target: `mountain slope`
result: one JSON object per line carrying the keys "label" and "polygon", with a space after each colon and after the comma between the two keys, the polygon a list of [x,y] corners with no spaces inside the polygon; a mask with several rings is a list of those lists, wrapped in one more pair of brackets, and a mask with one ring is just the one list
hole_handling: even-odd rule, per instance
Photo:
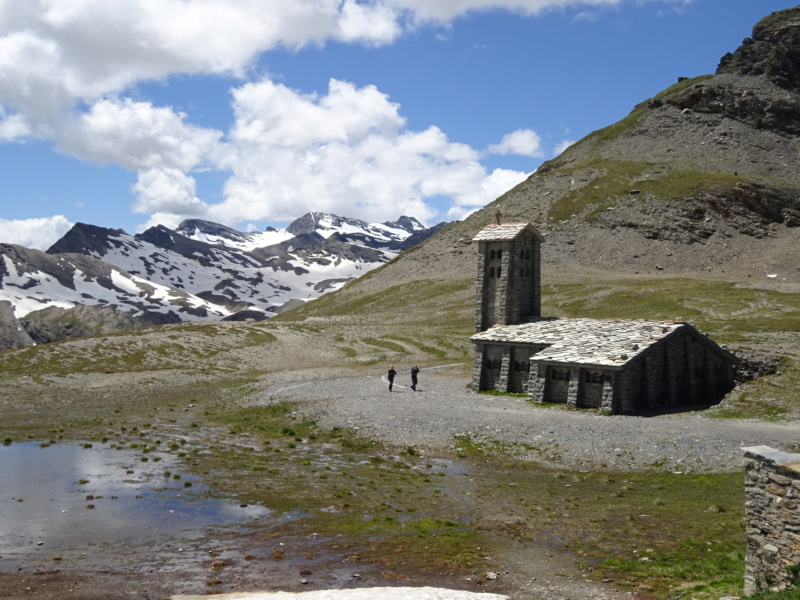
{"label": "mountain slope", "polygon": [[[678,82],[653,98],[639,103],[625,119],[586,136],[513,189],[463,221],[450,226],[411,251],[338,291],[288,314],[284,318],[330,319],[354,309],[376,322],[402,315],[462,322],[467,332],[473,309],[476,260],[471,238],[500,211],[504,222],[531,221],[547,238],[542,247],[544,278],[571,273],[612,273],[616,275],[687,275],[764,283],[787,282],[800,280],[800,265],[796,249],[800,240],[800,138],[797,126],[800,102],[796,78],[800,70],[787,68],[759,69],[746,49],[723,59],[717,74]],[[758,47],[757,64],[792,64],[800,49],[800,8],[769,15],[754,28],[754,41],[745,40],[743,48]]]}
{"label": "mountain slope", "polygon": [[0,287],[3,300],[12,306],[15,318],[20,319],[32,313],[49,308],[71,309],[76,306],[90,306],[109,309],[128,314],[140,324],[170,323],[213,318],[219,319],[229,315],[231,311],[179,290],[131,274],[106,262],[80,254],[66,254],[50,255],[43,252],[9,244],[0,244]]}

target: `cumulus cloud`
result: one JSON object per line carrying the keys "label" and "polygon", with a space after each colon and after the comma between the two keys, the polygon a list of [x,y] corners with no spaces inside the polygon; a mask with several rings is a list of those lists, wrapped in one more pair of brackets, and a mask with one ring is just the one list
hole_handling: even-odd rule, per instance
{"label": "cumulus cloud", "polygon": [[[550,8],[612,6],[627,0],[235,0],[127,0],[123,3],[104,0],[0,2],[0,105],[19,112],[42,126],[52,123],[53,118],[79,100],[88,103],[128,88],[139,81],[164,79],[174,74],[231,74],[243,77],[256,56],[279,47],[299,48],[334,41],[377,45],[390,43],[411,28],[427,22],[445,24],[466,12],[499,9],[535,14]],[[684,4],[687,0],[649,0],[669,5]]]}
{"label": "cumulus cloud", "polygon": [[521,129],[508,134],[504,136],[499,144],[493,145],[488,148],[488,152],[494,154],[507,155],[511,154],[536,158],[541,158],[544,156],[541,145],[541,137],[535,132],[528,129],[523,130]]}
{"label": "cumulus cloud", "polygon": [[202,216],[206,209],[206,205],[195,196],[195,180],[178,169],[161,167],[140,171],[134,189],[138,196],[133,208],[136,213],[168,213],[181,215]]}
{"label": "cumulus cloud", "polygon": [[[184,216],[204,216],[229,223],[244,219],[289,219],[310,208],[373,218],[391,218],[404,211],[424,219],[435,215],[427,200],[434,196],[449,196],[460,211],[490,200],[503,191],[500,182],[522,179],[523,173],[500,171],[487,173],[475,149],[451,142],[436,126],[423,131],[408,131],[398,107],[374,86],[358,87],[334,80],[325,94],[309,97],[268,81],[247,82],[253,64],[263,53],[279,48],[297,49],[334,41],[375,46],[392,43],[401,35],[426,24],[445,25],[467,12],[501,9],[530,15],[554,8],[611,6],[631,0],[130,0],[27,0],[0,3],[0,143],[30,138],[50,141],[66,154],[98,163],[114,163],[138,172],[133,209],[163,222]],[[232,92],[235,124],[229,133],[192,125],[188,116],[172,108],[132,99],[137,83],[183,76],[223,74],[240,78],[245,82]],[[210,167],[231,172],[220,204],[203,203],[197,196],[193,172]],[[533,131],[521,130],[507,136],[490,151],[541,157],[540,139]],[[666,5],[683,4],[687,0],[645,0]]]}
{"label": "cumulus cloud", "polygon": [[467,145],[450,141],[436,126],[419,132],[408,130],[396,104],[373,86],[358,87],[346,82],[331,79],[327,95],[305,95],[269,80],[246,84],[233,91],[236,121],[218,158],[218,166],[233,172],[224,187],[226,201],[208,207],[207,217],[225,222],[262,219],[283,220],[311,210],[336,212],[373,220],[395,219],[398,214],[412,214],[422,219],[433,217],[435,212],[425,201],[445,194],[463,206],[484,204],[503,191],[507,180],[518,182],[525,174],[500,170],[489,175],[479,161],[480,153]]}
{"label": "cumulus cloud", "polygon": [[556,157],[562,153],[569,147],[575,143],[575,140],[564,140],[557,144],[554,150]]}
{"label": "cumulus cloud", "polygon": [[17,114],[6,115],[4,110],[0,106],[0,142],[7,142],[14,141],[29,135],[30,133],[26,120],[21,115]]}
{"label": "cumulus cloud", "polygon": [[112,162],[132,170],[162,167],[190,170],[198,166],[209,153],[222,135],[219,131],[193,126],[185,123],[186,114],[177,113],[170,108],[156,107],[147,102],[136,102],[129,99],[104,99],[93,104],[89,110],[75,115],[66,122],[56,136],[56,140],[62,150],[74,156],[99,163]]}
{"label": "cumulus cloud", "polygon": [[0,242],[15,244],[44,251],[57,241],[72,228],[73,224],[62,215],[58,215],[46,218],[35,218],[20,220],[10,220],[0,219]]}

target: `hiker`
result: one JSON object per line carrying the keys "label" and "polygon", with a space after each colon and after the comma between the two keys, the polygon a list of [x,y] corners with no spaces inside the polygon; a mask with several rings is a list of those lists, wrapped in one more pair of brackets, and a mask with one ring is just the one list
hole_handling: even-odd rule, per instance
{"label": "hiker", "polygon": [[396,374],[396,372],[394,369],[393,365],[391,365],[388,371],[389,389],[390,393],[392,390],[394,378]]}
{"label": "hiker", "polygon": [[418,376],[419,370],[418,366],[415,365],[411,370],[411,378],[412,382],[411,389],[415,391],[416,391],[416,387],[418,382]]}

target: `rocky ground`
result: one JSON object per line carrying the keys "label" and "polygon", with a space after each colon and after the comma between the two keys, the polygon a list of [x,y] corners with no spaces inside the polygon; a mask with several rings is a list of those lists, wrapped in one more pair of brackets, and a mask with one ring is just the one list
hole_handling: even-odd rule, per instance
{"label": "rocky ground", "polygon": [[457,439],[467,437],[476,442],[498,442],[509,445],[520,459],[545,463],[552,467],[589,470],[605,469],[622,471],[647,470],[658,464],[663,470],[693,472],[736,471],[744,465],[742,447],[768,445],[787,452],[796,449],[800,438],[800,422],[774,423],[752,420],[728,420],[708,418],[701,411],[654,415],[645,417],[603,416],[591,411],[567,410],[562,407],[539,407],[520,397],[477,394],[465,388],[469,381],[458,365],[454,368],[438,367],[422,370],[417,393],[411,390],[408,372],[400,372],[392,392],[388,392],[386,376],[380,371],[372,375],[312,381],[304,380],[286,381],[268,386],[249,400],[254,403],[293,399],[323,427],[357,428],[361,434],[399,447],[412,446],[434,450],[453,449]]}

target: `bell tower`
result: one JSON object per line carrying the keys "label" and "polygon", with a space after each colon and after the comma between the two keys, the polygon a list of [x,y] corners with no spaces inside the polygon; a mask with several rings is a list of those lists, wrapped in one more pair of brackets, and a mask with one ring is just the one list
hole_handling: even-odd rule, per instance
{"label": "bell tower", "polygon": [[472,240],[478,243],[478,260],[477,295],[475,321],[475,331],[480,332],[497,325],[510,325],[523,323],[541,315],[540,265],[541,259],[540,247],[544,239],[540,232],[530,223],[510,223],[506,224],[490,224],[479,232]]}

